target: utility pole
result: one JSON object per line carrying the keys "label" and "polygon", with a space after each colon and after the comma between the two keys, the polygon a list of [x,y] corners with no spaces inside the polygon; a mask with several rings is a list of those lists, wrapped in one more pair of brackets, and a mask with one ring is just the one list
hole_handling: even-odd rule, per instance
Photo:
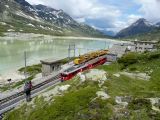
{"label": "utility pole", "polygon": [[24,51],[24,55],[25,67],[24,73],[25,77],[26,80],[27,76],[27,55],[26,51]]}
{"label": "utility pole", "polygon": [[80,49],[81,48],[78,48],[79,56],[81,55],[80,51],[81,53]]}
{"label": "utility pole", "polygon": [[68,57],[70,61],[70,43],[69,45],[68,52]]}
{"label": "utility pole", "polygon": [[74,58],[76,55],[76,45],[74,43]]}
{"label": "utility pole", "polygon": [[76,55],[76,45],[74,44],[69,44],[68,52],[68,56],[69,60],[71,57],[71,53],[73,50],[74,54],[74,58]]}
{"label": "utility pole", "polygon": [[105,48],[103,49],[106,49],[106,46],[107,44],[105,40]]}

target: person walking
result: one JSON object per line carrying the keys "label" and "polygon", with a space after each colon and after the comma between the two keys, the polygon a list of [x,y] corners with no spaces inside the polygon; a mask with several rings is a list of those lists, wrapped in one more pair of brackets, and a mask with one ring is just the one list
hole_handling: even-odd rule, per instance
{"label": "person walking", "polygon": [[25,84],[24,89],[24,91],[26,95],[26,100],[27,102],[31,101],[31,96],[32,82],[31,81],[27,81]]}

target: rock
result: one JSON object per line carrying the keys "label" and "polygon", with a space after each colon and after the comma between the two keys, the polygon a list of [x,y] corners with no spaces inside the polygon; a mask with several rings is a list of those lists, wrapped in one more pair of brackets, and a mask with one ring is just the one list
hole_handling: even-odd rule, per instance
{"label": "rock", "polygon": [[113,74],[114,76],[119,78],[120,76],[120,74],[116,73],[118,74]]}
{"label": "rock", "polygon": [[96,69],[93,69],[88,72],[90,73],[86,73],[86,78],[87,80],[98,81],[99,83],[99,87],[101,87],[107,79],[106,75],[107,73],[105,71]]}
{"label": "rock", "polygon": [[121,105],[125,108],[128,104],[129,101],[130,103],[130,99],[126,97],[124,97],[116,96],[115,101],[117,104]]}
{"label": "rock", "polygon": [[43,96],[45,99],[45,101],[50,101],[50,99],[54,96],[62,95],[64,91],[67,91],[70,86],[71,85],[64,85],[60,86],[57,86],[54,88],[50,90],[45,92],[42,94],[40,95]]}
{"label": "rock", "polygon": [[136,73],[123,72],[119,73],[126,76],[127,76],[133,79],[134,79],[147,80],[145,81],[150,80],[150,76],[148,74],[144,73],[134,72]]}
{"label": "rock", "polygon": [[97,93],[96,91],[97,96],[104,100],[111,98],[110,97],[106,92],[102,91],[98,91]]}
{"label": "rock", "polygon": [[159,110],[160,106],[160,98],[149,98],[150,102],[151,101],[153,111],[154,110],[160,112],[160,108]]}
{"label": "rock", "polygon": [[58,90],[62,92],[68,90],[68,88],[71,86],[69,85],[63,85],[65,86],[60,86]]}
{"label": "rock", "polygon": [[81,82],[85,82],[86,80],[85,74],[84,76],[82,73],[78,73],[78,75],[80,78]]}
{"label": "rock", "polygon": [[10,29],[6,30],[9,32],[14,32],[16,30]]}
{"label": "rock", "polygon": [[149,98],[152,104],[152,105],[159,104],[160,104],[160,98]]}

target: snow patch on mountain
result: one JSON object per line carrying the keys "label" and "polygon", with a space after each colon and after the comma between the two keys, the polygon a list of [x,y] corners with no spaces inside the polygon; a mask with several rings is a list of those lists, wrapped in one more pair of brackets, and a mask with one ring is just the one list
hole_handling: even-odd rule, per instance
{"label": "snow patch on mountain", "polygon": [[26,25],[30,26],[35,27],[33,24],[29,23],[29,24]]}
{"label": "snow patch on mountain", "polygon": [[8,25],[4,22],[0,22],[1,25]]}
{"label": "snow patch on mountain", "polygon": [[27,15],[21,11],[17,11],[16,14],[17,15],[28,19],[40,22],[42,21],[37,17],[35,15],[35,18],[28,15]]}
{"label": "snow patch on mountain", "polygon": [[17,11],[16,14],[16,15],[26,18],[33,20],[38,20],[34,18],[28,15],[27,15],[21,11]]}
{"label": "snow patch on mountain", "polygon": [[6,30],[9,32],[14,32],[16,30],[10,29]]}
{"label": "snow patch on mountain", "polygon": [[9,5],[5,5],[6,8],[9,8]]}

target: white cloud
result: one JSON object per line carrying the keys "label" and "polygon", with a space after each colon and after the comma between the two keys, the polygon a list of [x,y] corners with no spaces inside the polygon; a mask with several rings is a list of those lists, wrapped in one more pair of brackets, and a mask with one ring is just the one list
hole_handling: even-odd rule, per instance
{"label": "white cloud", "polygon": [[132,15],[128,15],[126,19],[122,21],[123,20],[118,20],[114,22],[114,26],[110,28],[106,28],[106,30],[110,31],[114,31],[116,33],[125,28],[129,26],[135,22],[139,19],[143,17],[139,15],[130,14]]}
{"label": "white cloud", "polygon": [[76,18],[76,22],[77,21],[80,23],[84,23],[85,22],[85,18],[81,17],[83,18]]}
{"label": "white cloud", "polygon": [[128,16],[127,26],[128,26],[135,22],[139,19],[143,17],[140,15],[136,15],[132,14]]}
{"label": "white cloud", "polygon": [[45,3],[41,0],[25,0],[31,4],[43,4]]}
{"label": "white cloud", "polygon": [[114,26],[114,22],[116,22],[121,15],[122,14],[120,10],[115,6],[111,5],[103,4],[97,0],[26,0],[29,2],[33,4],[37,3],[37,4],[41,3],[52,7],[56,9],[62,9],[67,13],[70,15],[76,20],[80,22],[86,22],[90,24],[91,26],[102,27]]}
{"label": "white cloud", "polygon": [[[107,1],[104,5],[101,0],[25,0],[33,4],[43,4],[52,7],[56,9],[62,9],[76,20],[79,22],[84,22],[92,26],[95,26],[95,28],[106,30],[111,30],[115,32],[117,32],[122,29],[129,26],[130,25],[138,19],[142,17],[146,18],[148,20],[153,22],[157,22],[160,21],[160,0],[132,0],[128,2],[128,0],[119,0],[119,2],[121,1],[126,3],[125,5],[120,3],[114,4],[116,2],[109,4]],[[128,12],[129,9],[133,7],[133,8],[138,6],[136,5],[139,5],[140,9],[136,8],[134,12],[132,9],[132,13]],[[139,11],[141,15],[137,15]],[[129,5],[129,7],[126,6]]]}
{"label": "white cloud", "polygon": [[159,22],[160,20],[160,0],[135,0],[137,4],[141,5],[141,6],[139,11],[144,14],[144,17],[149,20],[153,22]]}
{"label": "white cloud", "polygon": [[110,5],[106,5],[101,4],[98,0],[57,0],[47,0],[47,3],[46,0],[26,0],[29,2],[33,4],[38,3],[36,4],[42,3],[48,6],[50,6],[56,9],[62,9],[66,12],[68,13],[73,17],[77,19],[83,18],[96,19],[102,18],[109,19],[114,19],[121,14],[120,10],[114,6]]}

